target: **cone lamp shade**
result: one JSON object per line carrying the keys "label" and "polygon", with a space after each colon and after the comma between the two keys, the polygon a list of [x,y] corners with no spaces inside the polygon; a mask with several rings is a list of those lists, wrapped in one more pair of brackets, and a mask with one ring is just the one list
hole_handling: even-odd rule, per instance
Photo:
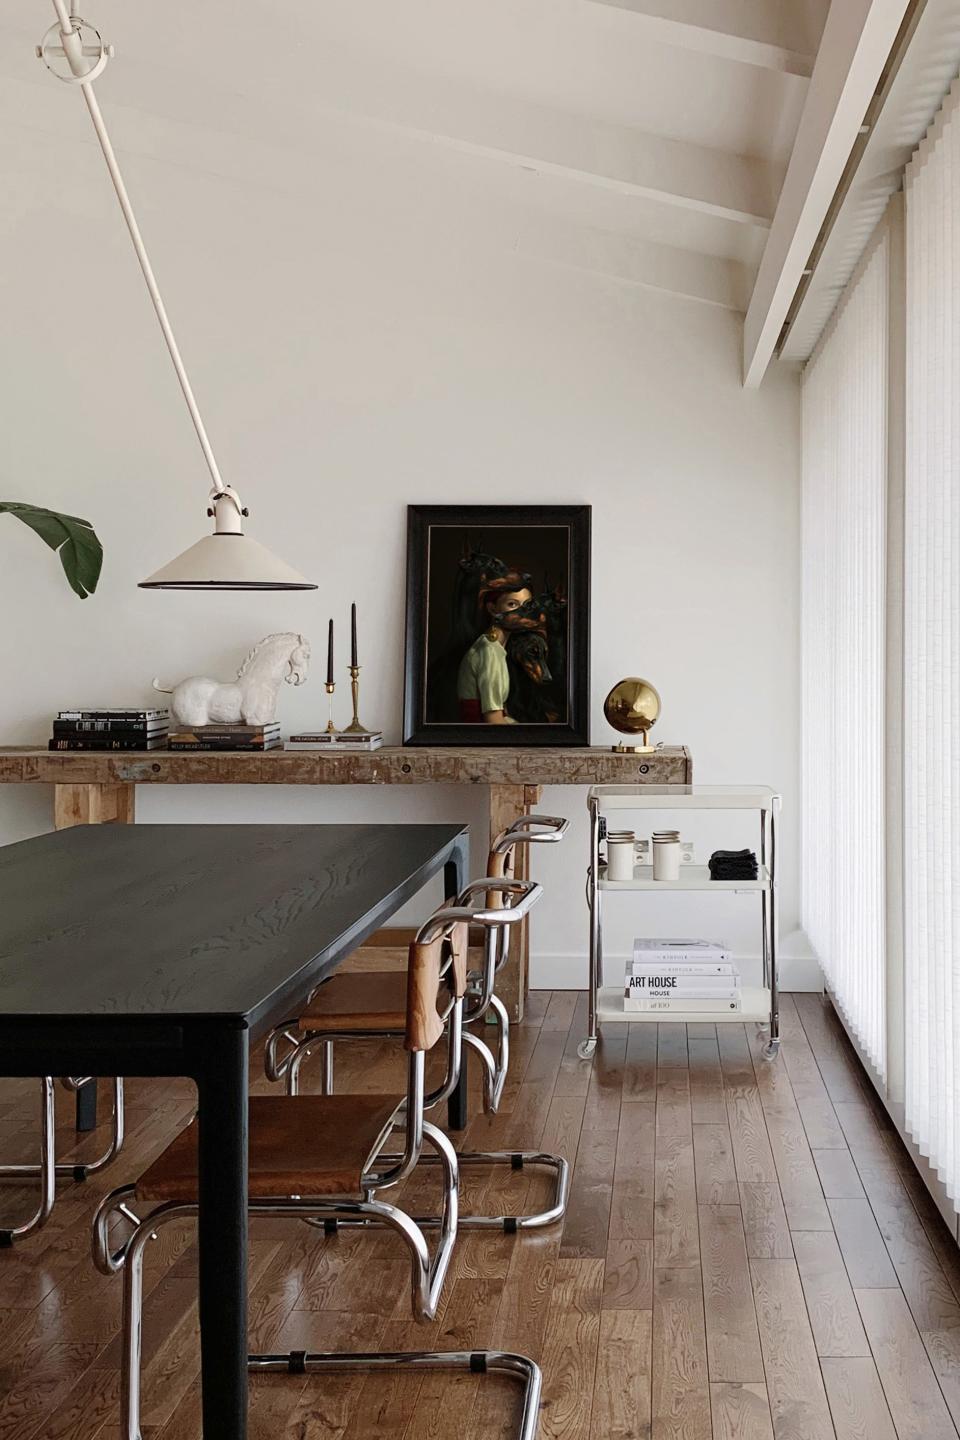
{"label": "cone lamp shade", "polygon": [[52,0],[56,19],[37,48],[37,56],[58,79],[79,88],[93,124],[170,357],[213,484],[208,512],[215,520],[215,530],[139,584],[147,589],[302,590],[318,588],[263,546],[243,533],[242,522],[247,513],[234,489],[223,481],[172,329],[93,86],[113,55],[112,47],[104,43],[98,30],[77,14],[77,0]]}
{"label": "cone lamp shade", "polygon": [[140,583],[138,588],[194,590],[296,590],[317,589],[315,585],[257,541],[243,533],[242,524],[246,512],[232,486],[211,495],[210,511],[215,519],[215,532],[201,539],[169,563]]}
{"label": "cone lamp shade", "polygon": [[228,535],[214,534],[206,536],[138,585],[143,589],[220,590],[309,590],[317,587],[258,542],[242,534]]}

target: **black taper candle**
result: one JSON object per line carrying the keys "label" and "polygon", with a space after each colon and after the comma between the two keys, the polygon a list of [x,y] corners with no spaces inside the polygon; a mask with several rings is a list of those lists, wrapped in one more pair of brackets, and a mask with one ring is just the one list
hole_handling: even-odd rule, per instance
{"label": "black taper candle", "polygon": [[354,668],[358,666],[357,638],[357,614],[356,603],[352,603],[351,608],[351,664]]}
{"label": "black taper candle", "polygon": [[334,622],[332,618],[329,620],[328,633],[327,678],[326,684],[330,685],[334,684]]}

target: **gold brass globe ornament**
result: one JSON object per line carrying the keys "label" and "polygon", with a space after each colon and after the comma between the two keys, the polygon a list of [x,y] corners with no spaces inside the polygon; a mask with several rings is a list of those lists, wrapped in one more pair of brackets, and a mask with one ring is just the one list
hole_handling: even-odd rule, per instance
{"label": "gold brass globe ornament", "polygon": [[612,747],[614,751],[642,754],[652,753],[658,748],[648,743],[649,731],[656,722],[661,712],[661,698],[655,687],[647,681],[638,677],[629,677],[620,681],[611,689],[604,703],[604,716],[613,729],[626,736],[640,738],[641,743],[633,744],[622,742]]}

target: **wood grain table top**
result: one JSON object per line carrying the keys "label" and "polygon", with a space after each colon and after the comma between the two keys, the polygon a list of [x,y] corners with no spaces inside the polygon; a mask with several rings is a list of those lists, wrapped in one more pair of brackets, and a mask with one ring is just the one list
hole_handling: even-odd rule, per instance
{"label": "wood grain table top", "polygon": [[0,1019],[82,1016],[141,1018],[234,1017],[253,1026],[281,1004],[285,991],[300,988],[320,957],[335,962],[362,941],[466,843],[464,827],[455,824],[83,826],[0,847]]}

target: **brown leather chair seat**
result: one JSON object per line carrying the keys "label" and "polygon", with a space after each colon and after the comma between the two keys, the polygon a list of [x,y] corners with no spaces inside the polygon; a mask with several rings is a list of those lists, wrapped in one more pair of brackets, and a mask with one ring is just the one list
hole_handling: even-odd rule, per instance
{"label": "brown leather chair seat", "polygon": [[[405,1097],[380,1095],[339,1095],[292,1097],[252,1097],[249,1102],[249,1196],[254,1199],[361,1195],[361,1174],[373,1148]],[[197,1120],[192,1121],[145,1171],[136,1184],[136,1200],[196,1204],[198,1199]]]}
{"label": "brown leather chair seat", "polygon": [[407,974],[405,970],[389,972],[363,972],[339,974],[321,986],[310,999],[305,1013],[299,1017],[297,1024],[300,1032],[366,1029],[404,1032],[407,1019]]}

